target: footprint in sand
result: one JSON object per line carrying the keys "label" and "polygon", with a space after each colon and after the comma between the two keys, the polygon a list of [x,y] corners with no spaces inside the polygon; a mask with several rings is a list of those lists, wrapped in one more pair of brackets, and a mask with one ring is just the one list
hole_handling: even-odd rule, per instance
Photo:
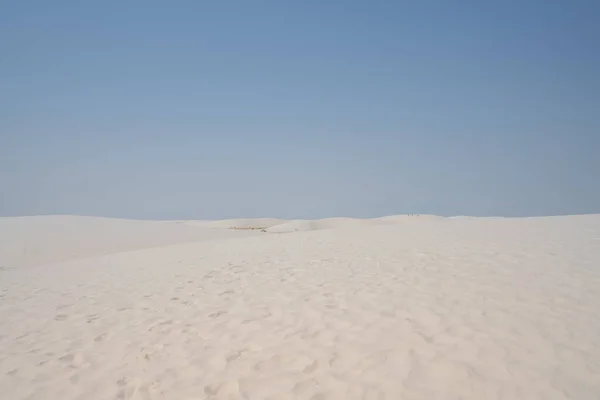
{"label": "footprint in sand", "polygon": [[103,341],[108,337],[108,333],[102,333],[94,338],[95,343],[96,342],[100,342]]}

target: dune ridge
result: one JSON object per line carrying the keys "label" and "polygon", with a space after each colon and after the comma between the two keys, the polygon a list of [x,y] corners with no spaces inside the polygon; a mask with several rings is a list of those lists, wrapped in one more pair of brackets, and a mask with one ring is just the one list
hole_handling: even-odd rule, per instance
{"label": "dune ridge", "polygon": [[214,221],[200,220],[157,221],[62,215],[50,215],[48,216],[10,217],[0,218],[0,268],[15,268],[39,265],[120,252],[181,243],[242,237],[262,233],[288,233],[292,232],[353,227],[364,227],[389,223],[399,223],[405,221],[408,216],[397,216],[368,219],[344,218],[328,218],[316,220],[287,220],[272,218],[251,218],[218,220]]}

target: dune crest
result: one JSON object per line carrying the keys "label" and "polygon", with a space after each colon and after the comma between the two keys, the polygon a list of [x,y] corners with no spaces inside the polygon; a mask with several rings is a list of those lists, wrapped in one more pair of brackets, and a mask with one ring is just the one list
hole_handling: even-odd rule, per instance
{"label": "dune crest", "polygon": [[238,232],[226,230],[215,230],[205,223],[186,223],[179,221],[152,221],[57,215],[7,218],[0,218],[0,267],[15,268],[33,266],[101,255],[190,242],[195,242],[248,236],[250,232]]}

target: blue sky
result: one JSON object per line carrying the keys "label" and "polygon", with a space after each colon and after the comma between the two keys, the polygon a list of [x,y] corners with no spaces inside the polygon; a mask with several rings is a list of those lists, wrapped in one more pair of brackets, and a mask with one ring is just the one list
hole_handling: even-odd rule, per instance
{"label": "blue sky", "polygon": [[0,3],[0,215],[75,214],[160,219],[255,217],[316,218],[330,216],[366,217],[407,213],[522,216],[600,212],[600,3],[596,1],[327,1],[23,1]]}

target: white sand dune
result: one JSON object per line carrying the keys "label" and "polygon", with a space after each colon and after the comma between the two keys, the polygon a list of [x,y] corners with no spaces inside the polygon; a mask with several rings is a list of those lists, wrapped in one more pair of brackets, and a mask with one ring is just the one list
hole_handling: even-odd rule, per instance
{"label": "white sand dune", "polygon": [[439,220],[443,220],[443,217],[426,215],[396,215],[369,219],[349,218],[339,217],[314,220],[299,219],[286,221],[281,221],[276,224],[271,225],[264,231],[274,233],[285,233],[306,231],[330,229],[351,228],[358,228],[402,223],[403,224],[418,222],[423,223],[424,221]]}
{"label": "white sand dune", "polygon": [[271,218],[255,218],[251,219],[229,219],[217,221],[211,221],[209,225],[216,228],[225,228],[248,229],[257,229],[266,228],[286,222],[287,221],[279,219]]}
{"label": "white sand dune", "polygon": [[[377,399],[598,399],[600,394],[600,215],[517,219],[391,217],[378,221],[307,221],[310,229],[284,234],[213,228],[192,222],[186,228],[199,230],[199,241],[174,245],[175,241],[190,241],[196,233],[183,234],[171,223],[107,220],[82,223],[71,232],[72,250],[36,260],[61,261],[76,253],[88,257],[36,266],[29,254],[0,252],[1,263],[31,267],[0,270],[0,397],[8,399]],[[34,217],[24,227],[13,221],[3,221],[0,231],[14,246],[30,246],[57,231]],[[102,238],[97,223],[113,234],[127,228],[147,237],[139,242],[145,249],[132,251],[135,245],[117,246],[121,239],[107,240],[94,248],[86,240]],[[54,227],[72,224],[70,217],[55,217]],[[160,224],[166,226],[160,241],[154,237]],[[61,246],[68,244],[68,238],[56,239]],[[14,237],[15,225],[24,231]],[[298,224],[284,221],[272,225]]]}
{"label": "white sand dune", "polygon": [[190,242],[249,236],[250,232],[241,232],[211,229],[208,223],[194,223],[129,220],[92,217],[70,216],[38,216],[30,217],[0,218],[0,268],[12,268],[44,264],[118,252]]}
{"label": "white sand dune", "polygon": [[265,231],[275,233],[285,233],[303,231],[346,228],[352,227],[356,228],[387,224],[389,222],[379,219],[366,219],[344,218],[325,218],[327,219],[313,220],[293,220],[285,222],[270,227]]}

